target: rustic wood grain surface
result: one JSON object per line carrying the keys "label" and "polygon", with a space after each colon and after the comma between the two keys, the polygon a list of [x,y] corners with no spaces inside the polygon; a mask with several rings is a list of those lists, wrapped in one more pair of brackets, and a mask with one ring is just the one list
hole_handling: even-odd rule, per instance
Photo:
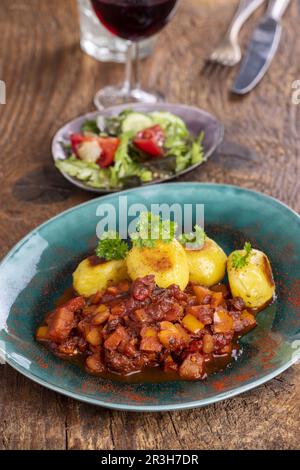
{"label": "rustic wood grain surface", "polygon": [[[61,211],[91,198],[90,194],[74,189],[53,168],[50,151],[50,138],[59,126],[74,116],[92,109],[92,96],[104,84],[120,82],[123,70],[121,65],[101,64],[80,52],[76,0],[1,0],[0,78],[7,83],[7,104],[0,107],[0,255],[4,255],[22,236],[42,222]],[[204,60],[223,33],[237,4],[237,0],[183,0],[177,16],[159,37],[155,54],[143,64],[143,76],[150,86],[159,86],[170,101],[199,105],[214,114],[225,123],[226,137],[221,151],[194,174],[186,176],[185,180],[208,181],[230,183],[256,189],[279,198],[296,210],[300,210],[300,176],[299,131],[300,107],[291,104],[292,82],[300,77],[300,42],[299,37],[300,1],[294,0],[284,19],[284,31],[280,49],[267,76],[257,89],[245,98],[234,98],[227,92],[236,71],[218,69],[209,74],[203,70]],[[277,378],[253,391],[204,409],[168,413],[140,414],[111,411],[86,405],[61,396],[29,381],[8,366],[0,366],[0,449],[274,449],[295,449],[300,447],[299,427],[300,423],[300,366],[295,366]],[[244,45],[262,9],[251,20],[243,31],[242,40]]]}

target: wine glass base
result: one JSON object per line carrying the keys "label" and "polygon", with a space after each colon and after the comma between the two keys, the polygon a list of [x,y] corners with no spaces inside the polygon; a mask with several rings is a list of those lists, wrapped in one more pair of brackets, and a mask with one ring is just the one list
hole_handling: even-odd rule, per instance
{"label": "wine glass base", "polygon": [[155,91],[148,92],[138,88],[133,89],[129,90],[121,87],[115,87],[109,86],[102,89],[97,92],[94,98],[94,103],[97,109],[101,110],[101,109],[109,107],[129,103],[138,102],[149,104],[153,104],[165,100],[162,94]]}

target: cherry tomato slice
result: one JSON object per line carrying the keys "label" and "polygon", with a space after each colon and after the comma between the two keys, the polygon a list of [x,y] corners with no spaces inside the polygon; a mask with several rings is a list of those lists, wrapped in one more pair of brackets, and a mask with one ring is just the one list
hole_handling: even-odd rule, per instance
{"label": "cherry tomato slice", "polygon": [[109,166],[113,163],[115,155],[115,154],[120,143],[120,139],[113,137],[100,137],[98,140],[101,148],[102,150],[101,156],[97,162],[101,168],[105,168]]}
{"label": "cherry tomato slice", "polygon": [[85,138],[82,134],[72,134],[70,137],[71,146],[73,153],[77,155],[77,150],[80,144],[84,142]]}
{"label": "cherry tomato slice", "polygon": [[153,157],[160,157],[163,155],[161,147],[158,146],[153,140],[141,139],[136,138],[134,141],[135,146],[139,149]]}
{"label": "cherry tomato slice", "polygon": [[164,153],[163,150],[163,146],[165,138],[164,132],[160,125],[156,125],[145,129],[138,133],[133,141],[134,145],[139,149],[153,157],[162,157]]}

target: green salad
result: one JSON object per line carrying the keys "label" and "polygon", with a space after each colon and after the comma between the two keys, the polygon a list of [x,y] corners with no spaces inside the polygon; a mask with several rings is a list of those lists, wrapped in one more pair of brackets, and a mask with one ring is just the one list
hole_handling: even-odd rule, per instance
{"label": "green salad", "polygon": [[130,110],[125,110],[117,116],[109,118],[99,117],[95,120],[89,120],[85,121],[79,133],[70,135],[70,141],[66,144],[62,144],[66,155],[66,159],[57,161],[55,166],[60,170],[92,187],[109,189],[113,188],[120,189],[167,178],[180,172],[191,166],[204,160],[203,144],[204,132],[197,136],[192,135],[188,130],[183,120],[177,116],[168,112],[141,113]]}

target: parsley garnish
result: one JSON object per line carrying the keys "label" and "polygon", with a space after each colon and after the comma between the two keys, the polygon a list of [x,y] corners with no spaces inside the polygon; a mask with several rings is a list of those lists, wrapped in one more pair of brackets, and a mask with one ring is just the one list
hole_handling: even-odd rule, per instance
{"label": "parsley garnish", "polygon": [[194,232],[188,233],[184,233],[179,237],[179,241],[185,248],[190,249],[201,249],[205,243],[206,235],[204,231],[199,225],[195,225],[194,228]]}
{"label": "parsley garnish", "polygon": [[149,212],[141,212],[139,221],[137,224],[135,233],[130,234],[131,239],[134,246],[139,247],[148,247],[150,248],[154,246],[157,240],[161,240],[165,243],[170,243],[174,239],[177,226],[175,222],[168,220],[162,220],[159,215],[155,215]]}
{"label": "parsley garnish", "polygon": [[239,269],[244,267],[248,264],[249,260],[250,252],[251,254],[252,247],[250,242],[246,242],[244,246],[245,255],[240,252],[237,252],[233,253],[232,260],[232,265],[235,269]]}
{"label": "parsley garnish", "polygon": [[112,231],[104,232],[96,248],[95,252],[98,258],[103,258],[108,261],[115,260],[120,260],[125,258],[128,252],[128,246],[126,242],[122,240],[117,232]]}

